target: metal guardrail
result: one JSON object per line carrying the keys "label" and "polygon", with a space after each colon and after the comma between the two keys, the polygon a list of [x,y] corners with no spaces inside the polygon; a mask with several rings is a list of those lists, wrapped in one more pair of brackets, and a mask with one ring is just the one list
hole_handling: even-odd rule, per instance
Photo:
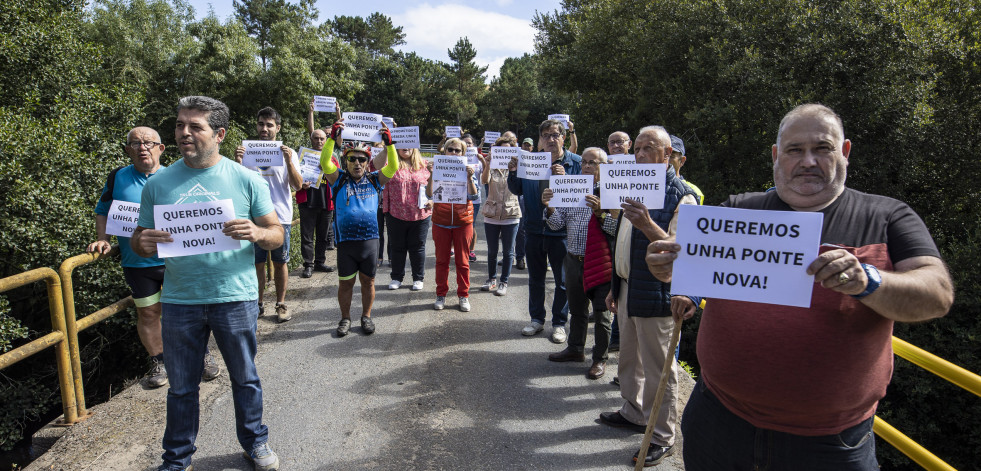
{"label": "metal guardrail", "polygon": [[[893,352],[898,356],[907,360],[961,388],[981,397],[981,376],[952,363],[898,338],[892,337]],[[956,471],[953,467],[880,418],[876,416],[873,425],[873,431],[891,445],[896,448],[922,467],[930,471]]]}

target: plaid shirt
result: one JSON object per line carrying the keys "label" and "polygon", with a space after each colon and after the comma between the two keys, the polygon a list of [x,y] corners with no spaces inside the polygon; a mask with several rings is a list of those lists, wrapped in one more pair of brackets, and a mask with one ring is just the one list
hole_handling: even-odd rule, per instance
{"label": "plaid shirt", "polygon": [[553,209],[553,214],[545,218],[546,222],[550,229],[555,230],[566,228],[567,238],[567,252],[577,256],[583,256],[585,247],[589,220],[593,213],[591,209],[587,207],[582,207],[572,208],[562,207]]}

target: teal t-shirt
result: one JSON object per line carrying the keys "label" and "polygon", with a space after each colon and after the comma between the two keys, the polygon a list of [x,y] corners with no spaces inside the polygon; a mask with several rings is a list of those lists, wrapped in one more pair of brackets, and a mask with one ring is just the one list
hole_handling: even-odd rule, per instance
{"label": "teal t-shirt", "polygon": [[[236,219],[253,219],[275,212],[267,184],[257,173],[223,157],[216,165],[205,169],[189,168],[181,159],[171,166],[159,171],[146,184],[142,195],[139,226],[145,228],[155,228],[153,206],[159,204],[173,204],[196,203],[228,199],[232,199]],[[161,302],[177,304],[213,304],[258,299],[258,285],[255,273],[253,246],[243,240],[240,249],[206,254],[165,258],[165,281],[161,298]]]}

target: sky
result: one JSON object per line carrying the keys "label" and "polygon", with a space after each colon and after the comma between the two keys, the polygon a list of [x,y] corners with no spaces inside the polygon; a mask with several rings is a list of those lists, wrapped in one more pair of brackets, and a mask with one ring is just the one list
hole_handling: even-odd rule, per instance
{"label": "sky", "polygon": [[[488,81],[495,76],[506,58],[534,52],[534,29],[531,23],[537,11],[550,12],[560,8],[560,0],[487,0],[483,1],[463,0],[435,0],[428,2],[416,2],[401,0],[347,1],[317,0],[316,6],[320,13],[319,22],[341,15],[366,17],[377,11],[389,17],[395,25],[403,28],[406,43],[397,49],[415,53],[425,58],[449,62],[447,50],[452,48],[460,37],[467,36],[477,52],[475,63],[488,66],[486,77]],[[189,0],[197,18],[204,18],[212,8],[218,18],[223,20],[235,14],[232,0]]]}

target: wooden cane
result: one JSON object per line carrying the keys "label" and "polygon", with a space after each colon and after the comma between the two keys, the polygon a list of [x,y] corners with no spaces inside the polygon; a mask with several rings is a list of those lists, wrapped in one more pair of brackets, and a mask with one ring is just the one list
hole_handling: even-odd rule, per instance
{"label": "wooden cane", "polygon": [[[659,410],[665,394],[669,375],[674,362],[671,357],[679,342],[680,338],[681,329],[683,322],[675,321],[674,327],[669,345],[665,356],[666,360],[663,367],[657,391],[655,396],[654,403],[637,458],[635,467],[635,471],[642,471],[646,458],[646,454],[649,448],[656,422],[659,415]],[[674,404],[671,406],[675,407],[678,405]]]}

